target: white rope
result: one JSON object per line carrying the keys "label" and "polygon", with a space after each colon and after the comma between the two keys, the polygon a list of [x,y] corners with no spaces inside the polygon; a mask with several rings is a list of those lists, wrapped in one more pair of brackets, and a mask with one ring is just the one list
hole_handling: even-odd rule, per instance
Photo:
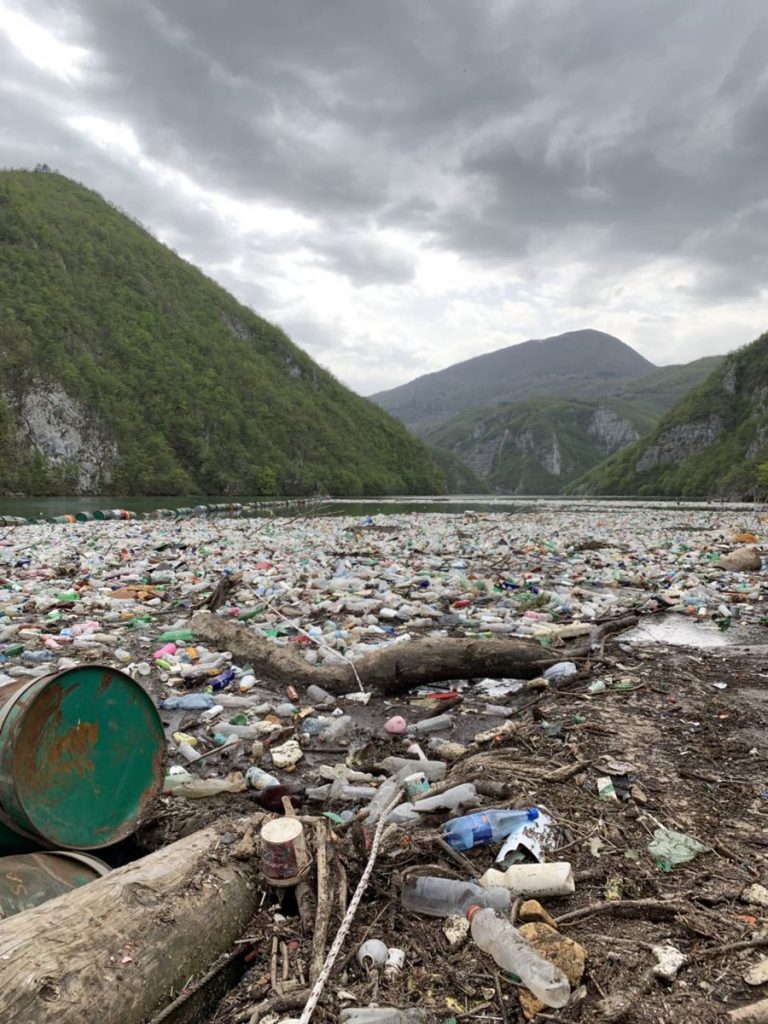
{"label": "white rope", "polygon": [[400,788],[381,816],[373,837],[369,859],[332,945],[299,1019],[299,1024],[308,1024],[330,975],[337,957],[369,881],[377,855],[384,826],[391,810],[401,799],[404,790]]}
{"label": "white rope", "polygon": [[311,641],[331,652],[332,654],[348,663],[351,668],[361,692],[364,693],[365,689],[356,668],[353,660],[346,655],[338,651],[329,644],[320,636],[314,636],[285,616],[268,601],[266,599],[262,599],[266,607],[270,609],[274,614],[306,637]]}

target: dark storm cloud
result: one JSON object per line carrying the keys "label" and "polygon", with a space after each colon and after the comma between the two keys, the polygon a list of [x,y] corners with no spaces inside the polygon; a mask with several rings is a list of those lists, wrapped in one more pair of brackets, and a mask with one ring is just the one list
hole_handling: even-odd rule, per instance
{"label": "dark storm cloud", "polygon": [[[297,211],[313,223],[290,239],[316,262],[359,286],[410,282],[414,274],[413,257],[380,235],[378,229],[403,229],[425,247],[454,250],[469,263],[550,267],[588,257],[595,274],[623,272],[658,258],[679,258],[689,262],[691,295],[735,300],[763,288],[768,268],[762,246],[768,148],[768,21],[760,0],[547,0],[215,0],[29,0],[24,11],[88,53],[88,60],[66,89],[12,52],[0,75],[1,164],[46,159],[106,192],[194,259],[223,266],[233,241],[232,225],[107,150],[95,154],[90,142],[66,127],[66,116],[93,116],[131,126],[147,159],[182,171],[199,186],[244,201],[259,201]],[[266,266],[256,242],[245,258],[256,274]]]}

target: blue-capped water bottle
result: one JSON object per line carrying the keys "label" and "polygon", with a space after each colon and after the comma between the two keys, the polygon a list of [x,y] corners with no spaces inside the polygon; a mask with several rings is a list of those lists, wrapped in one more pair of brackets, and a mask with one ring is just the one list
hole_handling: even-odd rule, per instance
{"label": "blue-capped water bottle", "polygon": [[236,671],[234,668],[230,668],[213,678],[209,684],[212,691],[217,692],[229,686],[236,676]]}
{"label": "blue-capped water bottle", "polygon": [[540,814],[535,807],[523,810],[491,809],[450,820],[444,826],[444,839],[454,850],[463,851],[469,850],[476,846],[487,845],[505,838],[522,824],[536,820]]}

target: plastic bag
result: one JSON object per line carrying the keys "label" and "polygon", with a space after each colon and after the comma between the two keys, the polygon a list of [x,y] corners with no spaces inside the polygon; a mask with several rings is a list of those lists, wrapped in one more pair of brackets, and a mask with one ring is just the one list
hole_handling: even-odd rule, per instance
{"label": "plastic bag", "polygon": [[699,854],[708,852],[709,848],[703,845],[699,841],[684,833],[664,827],[659,827],[654,831],[653,838],[648,848],[653,857],[656,864],[662,871],[669,872],[676,866],[691,861]]}

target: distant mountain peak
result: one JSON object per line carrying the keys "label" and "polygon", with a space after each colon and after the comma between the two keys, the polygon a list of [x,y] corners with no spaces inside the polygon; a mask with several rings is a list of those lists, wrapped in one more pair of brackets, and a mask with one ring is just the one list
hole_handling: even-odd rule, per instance
{"label": "distant mountain peak", "polygon": [[420,377],[403,385],[371,396],[372,400],[420,434],[474,406],[546,396],[567,395],[572,398],[588,397],[609,382],[616,385],[639,378],[654,370],[655,366],[624,342],[612,335],[592,328],[587,328],[549,337],[529,340],[474,357]]}

